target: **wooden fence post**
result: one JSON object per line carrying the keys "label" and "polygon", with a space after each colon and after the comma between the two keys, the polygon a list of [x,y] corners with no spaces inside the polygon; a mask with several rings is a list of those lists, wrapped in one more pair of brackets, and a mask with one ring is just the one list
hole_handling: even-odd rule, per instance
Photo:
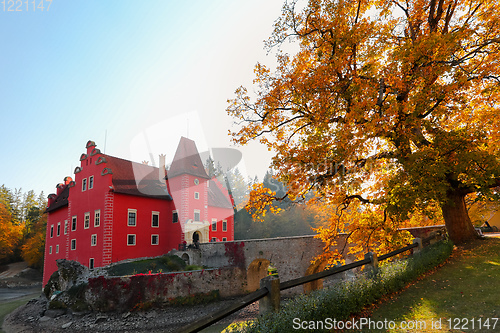
{"label": "wooden fence post", "polygon": [[371,262],[368,264],[366,266],[367,271],[371,271],[372,273],[376,273],[378,270],[378,259],[376,253],[372,252],[367,252],[364,257],[365,259],[369,259]]}
{"label": "wooden fence post", "polygon": [[417,248],[416,246],[413,250],[413,254],[415,254],[419,252],[423,249],[422,240],[421,238],[414,238],[413,240],[413,244],[417,244]]}
{"label": "wooden fence post", "polygon": [[275,276],[268,276],[260,280],[260,288],[267,288],[269,292],[266,296],[259,300],[259,314],[262,315],[269,312],[278,312],[280,307],[280,279]]}

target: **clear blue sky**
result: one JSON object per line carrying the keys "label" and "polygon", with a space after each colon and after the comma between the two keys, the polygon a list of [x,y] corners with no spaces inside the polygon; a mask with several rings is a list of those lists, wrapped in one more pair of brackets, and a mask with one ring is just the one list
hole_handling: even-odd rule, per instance
{"label": "clear blue sky", "polygon": [[[215,0],[205,1],[53,0],[48,12],[23,5],[20,12],[10,12],[0,4],[0,95],[2,155],[0,166],[0,185],[48,194],[55,191],[55,185],[68,175],[72,176],[87,141],[92,140],[108,154],[141,162],[152,154],[166,153],[168,163],[182,134],[196,141],[200,150],[231,145],[227,132],[233,122],[226,114],[227,99],[234,97],[234,90],[240,85],[251,86],[256,61],[273,65],[275,56],[266,54],[263,41],[271,34],[274,21],[281,13],[282,0],[223,1]],[[247,175],[261,177],[269,165],[270,155],[266,149],[255,144],[242,150]]]}

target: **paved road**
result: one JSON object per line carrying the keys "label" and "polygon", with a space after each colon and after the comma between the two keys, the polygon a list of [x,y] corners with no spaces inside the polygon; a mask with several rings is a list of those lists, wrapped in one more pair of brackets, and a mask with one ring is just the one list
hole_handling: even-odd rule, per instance
{"label": "paved road", "polygon": [[20,288],[0,288],[0,303],[5,302],[3,301],[8,301],[23,297],[23,296],[32,295],[36,297],[41,294],[42,291],[40,286],[36,286],[38,287]]}

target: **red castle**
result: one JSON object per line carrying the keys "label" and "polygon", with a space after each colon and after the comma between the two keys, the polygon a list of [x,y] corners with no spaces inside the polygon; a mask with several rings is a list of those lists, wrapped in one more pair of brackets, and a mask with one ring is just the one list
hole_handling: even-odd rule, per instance
{"label": "red castle", "polygon": [[57,185],[57,193],[48,195],[47,224],[43,285],[47,283],[52,273],[57,270],[56,259],[64,258],[77,261],[91,269],[127,259],[160,256],[180,246],[213,241],[234,241],[233,201],[226,188],[215,178],[207,175],[194,141],[182,137],[169,170],[165,169],[165,155],[160,155],[160,166],[156,167],[130,161],[101,153],[93,141],[86,142],[87,151],[80,156],[80,166],[74,169],[75,179],[66,176],[63,183]]}

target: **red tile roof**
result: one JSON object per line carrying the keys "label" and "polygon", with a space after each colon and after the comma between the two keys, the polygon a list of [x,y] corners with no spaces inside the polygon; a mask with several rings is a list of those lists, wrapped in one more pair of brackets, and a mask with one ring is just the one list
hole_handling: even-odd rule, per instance
{"label": "red tile roof", "polygon": [[64,188],[59,195],[55,197],[54,201],[47,207],[46,212],[50,212],[62,207],[64,207],[68,205],[69,190],[69,186],[68,185],[64,185],[63,184]]}
{"label": "red tile roof", "polygon": [[112,181],[114,192],[139,196],[154,197],[159,199],[172,200],[171,196],[169,195],[165,181],[159,179],[159,168],[107,155],[104,155],[106,160],[106,167],[112,170]]}

